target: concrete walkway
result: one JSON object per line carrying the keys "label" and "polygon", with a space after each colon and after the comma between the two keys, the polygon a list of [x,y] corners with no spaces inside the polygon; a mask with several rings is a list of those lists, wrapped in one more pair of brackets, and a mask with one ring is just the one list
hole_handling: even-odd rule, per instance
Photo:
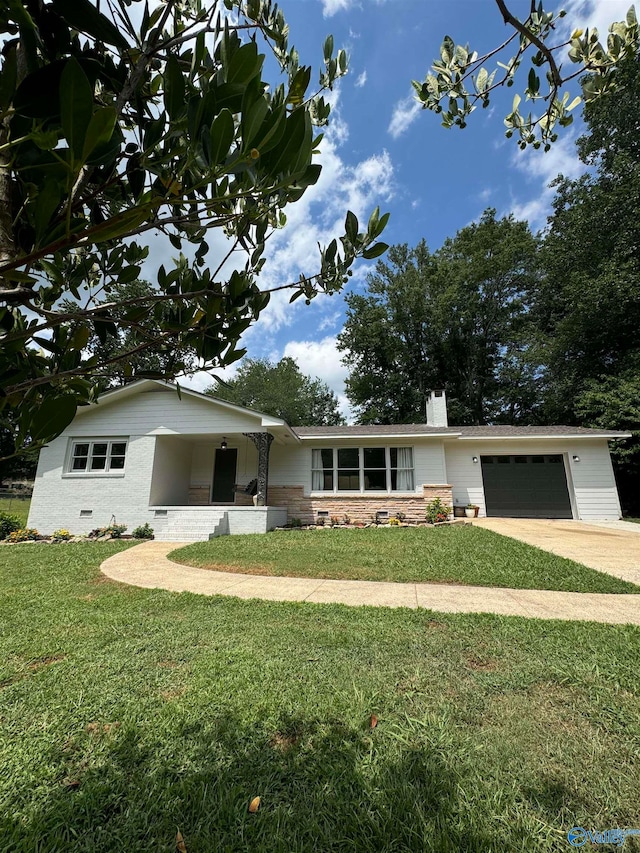
{"label": "concrete walkway", "polygon": [[504,518],[482,518],[474,521],[474,525],[479,526],[575,561],[594,569],[614,576],[640,586],[640,524],[620,521],[588,523],[578,521]]}
{"label": "concrete walkway", "polygon": [[422,608],[451,613],[490,613],[548,619],[592,621],[613,624],[640,624],[640,595],[579,593],[420,583],[398,583],[255,576],[206,570],[180,565],[169,560],[167,554],[182,544],[150,541],[119,553],[107,559],[101,566],[102,572],[113,580],[145,588],[159,588],[178,592],[187,591],[208,595],[226,595],[247,599],[256,598],[268,600],[396,607]]}

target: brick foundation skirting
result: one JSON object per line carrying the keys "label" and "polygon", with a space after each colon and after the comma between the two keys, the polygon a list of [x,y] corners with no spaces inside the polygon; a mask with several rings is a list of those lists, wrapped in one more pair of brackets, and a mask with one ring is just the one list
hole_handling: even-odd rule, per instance
{"label": "brick foundation skirting", "polygon": [[315,523],[319,511],[330,513],[328,517],[337,516],[341,522],[346,514],[352,522],[369,522],[375,519],[376,512],[387,511],[390,517],[399,512],[404,513],[408,522],[425,522],[425,505],[436,497],[440,497],[447,506],[452,507],[452,486],[444,484],[430,485],[422,485],[422,497],[418,494],[413,495],[363,494],[351,496],[333,494],[325,496],[305,496],[303,486],[269,486],[267,500],[269,506],[287,506],[289,522],[296,517],[304,524]]}

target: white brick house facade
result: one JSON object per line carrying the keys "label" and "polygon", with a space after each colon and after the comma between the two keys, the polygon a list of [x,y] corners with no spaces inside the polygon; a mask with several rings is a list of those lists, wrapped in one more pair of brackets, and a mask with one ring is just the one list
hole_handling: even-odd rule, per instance
{"label": "white brick house facade", "polygon": [[[65,432],[41,451],[28,524],[46,535],[61,527],[80,534],[115,521],[132,529],[148,522],[160,539],[204,539],[223,533],[263,532],[296,517],[310,523],[322,515],[367,520],[379,513],[404,513],[409,519],[423,520],[426,502],[440,496],[446,504],[478,504],[481,516],[492,512],[492,506],[506,507],[521,473],[524,486],[534,473],[543,484],[547,472],[562,488],[562,516],[586,520],[619,518],[620,508],[607,442],[627,434],[571,428],[447,427],[445,401],[438,399],[433,409],[440,420],[438,424],[367,427],[319,427],[291,428],[281,420],[183,389],[179,397],[174,386],[156,380],[142,380],[103,395],[98,404],[81,410]],[[245,490],[257,477],[259,456],[253,436],[263,433],[272,435],[265,506],[257,506]],[[543,493],[536,512],[546,512]]]}

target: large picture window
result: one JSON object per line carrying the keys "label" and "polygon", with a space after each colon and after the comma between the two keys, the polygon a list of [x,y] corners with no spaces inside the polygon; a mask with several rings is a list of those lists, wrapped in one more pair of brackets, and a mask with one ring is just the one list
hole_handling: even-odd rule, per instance
{"label": "large picture window", "polygon": [[67,473],[88,474],[120,473],[124,471],[127,445],[126,440],[119,439],[115,440],[97,440],[83,439],[72,443],[71,452],[67,469]]}
{"label": "large picture window", "polygon": [[312,450],[312,491],[336,492],[345,491],[376,492],[413,491],[415,487],[413,461],[413,451],[412,447],[393,448],[377,447],[355,448],[325,448]]}

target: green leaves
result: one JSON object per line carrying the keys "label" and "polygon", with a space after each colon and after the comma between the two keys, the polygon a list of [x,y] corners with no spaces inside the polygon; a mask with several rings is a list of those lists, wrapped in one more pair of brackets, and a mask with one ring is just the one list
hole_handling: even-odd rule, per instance
{"label": "green leaves", "polygon": [[351,243],[356,244],[358,233],[358,221],[356,216],[350,211],[348,210],[345,221],[345,231],[347,236]]}
{"label": "green leaves", "polygon": [[75,397],[67,394],[60,396],[56,395],[49,397],[45,396],[32,408],[26,403],[20,422],[20,432],[23,437],[29,435],[31,441],[36,443],[46,441],[59,435],[71,422],[75,416],[77,409],[77,401]]}
{"label": "green leaves", "polygon": [[88,0],[52,0],[52,8],[62,16],[70,26],[98,40],[115,46],[122,50],[127,50],[129,46],[125,38],[113,23],[104,15],[97,11],[96,7]]}
{"label": "green leaves", "polygon": [[[8,408],[21,406],[24,441],[30,432],[39,439],[62,429],[73,415],[73,401],[86,402],[92,386],[106,387],[114,374],[121,379],[142,372],[170,377],[187,368],[198,353],[213,368],[241,356],[240,338],[266,307],[271,295],[256,286],[271,231],[287,222],[284,210],[318,180],[322,167],[314,159],[322,139],[313,128],[327,123],[331,107],[321,94],[306,99],[312,71],[288,45],[288,26],[275,3],[228,1],[238,19],[237,27],[210,12],[200,0],[160,3],[140,2],[140,32],[132,33],[125,19],[129,2],[110,4],[93,0],[50,0],[44,5],[12,0],[4,15],[9,33],[19,32],[21,53],[9,42],[0,71],[0,108],[8,107],[10,175],[16,268],[3,276],[15,285],[11,308],[0,315],[4,335],[0,361],[0,381]],[[386,246],[375,241],[387,218],[376,213],[365,232],[351,212],[344,223],[348,234],[332,240],[321,254],[319,273],[289,285],[310,300],[317,292],[335,293],[345,284],[358,257],[378,257]],[[212,281],[208,229],[216,227],[247,251],[246,267],[222,281]],[[151,286],[139,278],[150,249],[130,238],[155,231],[170,253],[179,253]],[[324,45],[323,85],[329,87],[346,71],[347,59],[329,36]],[[264,56],[258,52],[257,37],[265,39],[281,68],[285,82],[263,80]]]}
{"label": "green leaves", "polygon": [[185,84],[179,61],[176,56],[172,54],[167,61],[164,72],[164,105],[169,118],[173,120],[180,118],[186,112],[185,93]]}
{"label": "green leaves", "polygon": [[266,97],[261,97],[252,105],[247,107],[243,112],[241,125],[243,149],[246,151],[251,145],[260,131],[265,120],[269,112],[269,103]]}
{"label": "green leaves", "polygon": [[386,252],[389,247],[387,243],[378,243],[370,248],[363,250],[362,254],[363,258],[368,260],[373,259],[379,257]]}
{"label": "green leaves", "polygon": [[92,119],[93,111],[93,91],[86,75],[75,58],[71,57],[67,63],[62,74],[60,84],[60,102],[62,130],[73,154],[78,160],[82,159],[88,129]]}
{"label": "green leaves", "polygon": [[233,117],[230,111],[225,108],[218,115],[211,126],[210,133],[210,150],[209,155],[211,165],[216,165],[224,162],[228,154],[235,135],[235,129]]}
{"label": "green leaves", "polygon": [[100,146],[105,144],[111,139],[115,126],[117,115],[115,108],[111,107],[102,107],[94,112],[87,127],[82,152],[82,159],[86,162],[92,152]]}
{"label": "green leaves", "polygon": [[258,55],[257,45],[254,41],[243,45],[234,53],[228,66],[226,79],[228,83],[246,84],[261,71],[264,55]]}
{"label": "green leaves", "polygon": [[[514,18],[505,6],[503,10],[506,24],[512,28],[512,35],[503,45],[480,57],[467,46],[457,45],[446,35],[440,49],[440,57],[432,62],[433,73],[428,73],[423,83],[411,81],[418,99],[424,107],[440,115],[443,127],[466,127],[466,120],[478,103],[484,108],[489,107],[492,89],[513,86],[526,54],[529,50],[531,62],[524,91],[527,101],[541,102],[542,108],[538,115],[521,113],[518,101],[504,120],[507,138],[517,133],[518,144],[523,150],[527,145],[548,150],[557,137],[556,126],[567,126],[574,120],[569,114],[577,102],[567,105],[569,94],[560,90],[579,72],[562,75],[561,51],[567,43],[551,43],[557,31],[557,21],[566,14],[562,11],[556,14],[546,11],[540,2],[532,5],[529,17],[521,22]],[[615,66],[626,57],[636,56],[640,45],[640,31],[632,8],[625,21],[611,23],[606,50],[600,43],[597,30],[574,30],[569,41],[568,59],[582,66],[590,75],[582,80],[584,100],[589,102],[616,87]],[[497,68],[490,73],[483,63],[514,49],[518,50],[504,61],[497,61]],[[538,75],[536,68],[544,68],[545,76]]]}

